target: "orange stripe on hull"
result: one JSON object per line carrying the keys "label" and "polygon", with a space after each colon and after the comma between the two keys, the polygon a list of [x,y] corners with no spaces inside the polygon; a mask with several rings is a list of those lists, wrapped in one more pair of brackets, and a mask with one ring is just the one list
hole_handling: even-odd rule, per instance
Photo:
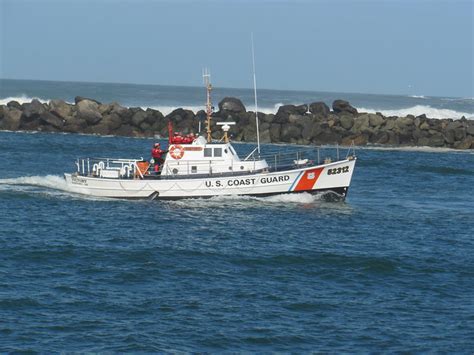
{"label": "orange stripe on hull", "polygon": [[313,189],[314,186],[324,168],[317,168],[315,169],[311,169],[305,172],[294,189],[293,191],[305,191]]}

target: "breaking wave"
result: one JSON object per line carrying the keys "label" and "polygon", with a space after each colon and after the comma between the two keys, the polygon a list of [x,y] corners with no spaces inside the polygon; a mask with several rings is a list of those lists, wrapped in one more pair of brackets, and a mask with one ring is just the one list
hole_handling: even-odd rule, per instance
{"label": "breaking wave", "polygon": [[[158,105],[153,106],[141,106],[141,108],[145,110],[149,108],[160,111],[163,115],[167,115],[176,109],[181,108],[186,110],[190,110],[196,113],[201,110],[205,110],[205,107],[202,105],[184,105],[176,106]],[[262,106],[264,107],[258,107],[258,111],[267,114],[275,114],[278,110],[279,107],[285,105],[282,103],[278,103],[274,105],[268,107]],[[250,105],[246,106],[247,111],[253,111],[254,107]]]}
{"label": "breaking wave", "polygon": [[430,118],[435,118],[440,119],[447,118],[458,119],[463,116],[469,119],[474,118],[474,113],[462,112],[457,111],[449,109],[440,109],[429,106],[423,105],[418,105],[406,108],[398,109],[367,108],[357,107],[358,112],[368,112],[372,113],[379,112],[386,116],[405,116],[410,114],[416,116],[424,114]]}
{"label": "breaking wave", "polygon": [[16,101],[21,104],[30,102],[34,99],[36,99],[43,103],[47,103],[51,100],[37,97],[32,97],[24,95],[22,95],[20,96],[8,97],[4,98],[0,98],[0,105],[5,105],[9,102],[12,101]]}
{"label": "breaking wave", "polygon": [[[401,116],[412,115],[416,116],[424,114],[428,117],[440,119],[447,118],[458,119],[464,116],[469,119],[474,119],[474,112],[464,112],[443,108],[437,108],[427,105],[418,105],[410,107],[397,109],[357,107],[358,112],[367,112],[371,113],[380,112],[386,116]],[[193,111],[195,113],[206,108],[200,104],[198,105],[138,105],[145,110],[148,108],[154,109],[160,111],[163,115],[167,115],[176,109],[181,108]],[[21,104],[31,102],[31,100],[36,99],[43,103],[49,103],[50,99],[39,97],[33,97],[25,95],[13,96],[4,98],[0,98],[0,105],[5,105],[11,101],[16,101]],[[267,114],[275,114],[283,103],[279,102],[271,106],[259,106],[258,111]],[[253,105],[246,105],[248,111],[253,111]],[[131,104],[123,106],[131,107],[136,105]],[[420,96],[417,98],[425,98]],[[71,103],[73,102],[65,101]]]}

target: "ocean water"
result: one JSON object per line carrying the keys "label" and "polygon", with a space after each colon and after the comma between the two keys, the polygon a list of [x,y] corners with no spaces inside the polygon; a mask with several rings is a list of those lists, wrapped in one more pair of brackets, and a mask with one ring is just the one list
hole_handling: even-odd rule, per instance
{"label": "ocean water", "polygon": [[[73,160],[79,156],[148,157],[152,141],[147,139],[60,134],[0,132],[0,352],[35,351],[46,353],[63,351],[112,352],[196,351],[209,352],[236,351],[267,352],[273,351],[368,352],[440,352],[471,353],[474,349],[474,154],[469,151],[365,148],[357,150],[358,161],[347,200],[343,202],[326,202],[318,197],[304,194],[261,198],[236,197],[171,202],[98,199],[69,193],[63,181],[62,172],[74,170]],[[263,151],[298,150],[297,146],[265,145]],[[236,149],[242,154],[254,148],[249,144],[237,144]]]}
{"label": "ocean water", "polygon": [[[196,112],[204,108],[206,97],[204,87],[186,87],[151,85],[119,84],[87,83],[42,81],[12,80],[0,79],[0,104],[5,104],[11,100],[16,100],[21,103],[36,98],[46,102],[52,99],[62,99],[69,102],[74,102],[74,97],[79,95],[93,98],[106,103],[116,101],[125,106],[151,107],[157,109],[166,114],[179,107],[187,108]],[[267,90],[258,89],[259,112],[275,113],[280,105],[287,104],[309,104],[316,101],[323,101],[330,107],[335,99],[346,99],[361,112],[381,112],[388,116],[403,116],[409,114],[418,115],[425,114],[431,118],[449,118],[458,119],[463,116],[474,120],[474,98],[433,97],[418,95],[408,95],[404,96],[324,92]],[[212,93],[214,104],[217,108],[218,101],[227,96],[240,98],[249,110],[254,110],[254,96],[252,89],[235,89],[215,87]]]}

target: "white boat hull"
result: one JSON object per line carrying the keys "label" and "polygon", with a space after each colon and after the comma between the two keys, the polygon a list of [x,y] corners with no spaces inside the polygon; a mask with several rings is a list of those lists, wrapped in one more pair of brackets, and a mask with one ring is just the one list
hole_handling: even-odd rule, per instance
{"label": "white boat hull", "polygon": [[225,176],[191,177],[152,179],[130,179],[102,178],[72,174],[65,174],[65,179],[71,191],[82,194],[99,197],[120,198],[146,198],[169,199],[196,198],[207,198],[216,196],[237,195],[266,196],[276,194],[296,193],[307,192],[314,193],[322,191],[333,191],[345,198],[351,181],[356,159],[348,159],[332,163],[272,172],[264,172],[252,174]]}

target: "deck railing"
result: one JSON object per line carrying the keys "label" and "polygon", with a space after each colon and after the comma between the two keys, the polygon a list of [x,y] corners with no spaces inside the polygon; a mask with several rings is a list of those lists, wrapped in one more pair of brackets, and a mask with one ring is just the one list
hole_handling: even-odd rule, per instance
{"label": "deck railing", "polygon": [[[269,171],[276,171],[313,165],[327,164],[331,162],[340,160],[340,149],[338,145],[335,147],[314,147],[306,148],[290,152],[287,149],[269,154],[258,156],[255,149],[241,161],[234,161],[229,170],[224,173],[213,171],[218,163],[213,163],[212,160],[200,161],[179,161],[167,165],[166,178],[183,177],[182,166],[186,168],[186,175],[198,176],[202,176],[204,170],[206,175],[235,175],[248,174],[257,170],[257,162],[263,160],[267,162]],[[79,158],[76,162],[77,170],[78,174],[84,176],[96,176],[127,179],[140,178],[144,177],[137,163],[144,162],[143,158],[139,159],[88,158]],[[345,158],[355,157],[355,149],[353,143],[347,150]],[[249,162],[251,169],[243,171],[240,168],[243,162],[248,168]],[[180,167],[180,175],[173,174],[173,168]],[[192,170],[194,166],[201,173],[195,174]],[[151,175],[157,175],[152,173],[152,165],[150,164],[149,171]]]}
{"label": "deck railing", "polygon": [[[269,166],[270,170],[275,171],[290,167],[295,167],[315,164],[317,165],[341,160],[340,148],[338,145],[334,146],[324,147],[318,146],[310,147],[297,150],[290,152],[285,148],[285,151],[279,151],[275,153],[258,156],[255,149],[246,157],[246,160],[256,160],[265,159]],[[353,143],[347,149],[346,154],[344,159],[348,159],[350,157],[355,157],[355,148]]]}
{"label": "deck railing", "polygon": [[132,159],[124,159],[102,158],[80,158],[76,160],[76,165],[78,174],[84,176],[102,176],[106,172],[111,176],[104,176],[107,177],[133,178],[136,176],[144,177],[137,165],[138,162],[145,161],[141,159],[136,160]]}

